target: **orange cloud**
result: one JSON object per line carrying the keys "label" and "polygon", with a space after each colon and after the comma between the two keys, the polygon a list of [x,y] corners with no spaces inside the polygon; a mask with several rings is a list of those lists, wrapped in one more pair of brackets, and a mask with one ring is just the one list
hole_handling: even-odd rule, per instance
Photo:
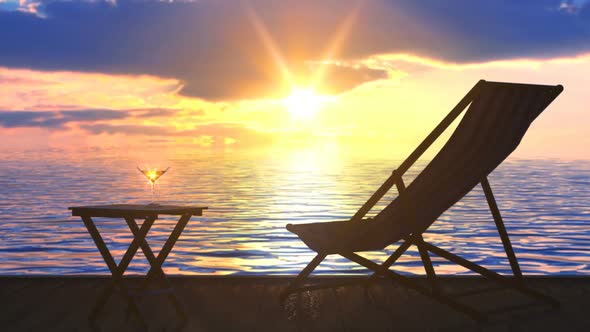
{"label": "orange cloud", "polygon": [[[499,61],[459,64],[408,54],[381,54],[354,61],[333,60],[311,64],[334,67],[323,74],[338,77],[345,91],[323,106],[311,119],[299,120],[291,118],[280,99],[256,99],[213,103],[180,95],[183,82],[177,79],[142,75],[115,75],[61,71],[55,72],[0,68],[0,110],[9,115],[0,134],[5,146],[24,144],[24,138],[31,145],[55,141],[57,145],[80,144],[142,144],[155,142],[159,144],[183,144],[197,146],[212,146],[259,147],[271,144],[318,144],[328,142],[366,151],[382,151],[384,147],[403,158],[417,144],[478,79],[565,85],[565,91],[535,123],[515,155],[526,157],[563,157],[590,158],[586,146],[590,144],[585,124],[590,122],[590,115],[586,110],[587,98],[585,73],[590,72],[590,54],[546,59],[508,59]],[[88,114],[65,113],[66,111],[105,110],[125,112],[125,117],[93,118]],[[356,81],[359,74],[366,84],[347,84],[348,80]],[[6,112],[19,112],[24,110],[30,113],[15,116]],[[54,129],[51,133],[41,127]]]}
{"label": "orange cloud", "polygon": [[0,67],[0,109],[8,110],[13,109],[41,110],[88,109],[116,109],[166,107],[174,107],[179,101],[176,95],[183,85],[181,81],[175,79],[144,75],[112,75],[97,73],[88,73],[64,71],[41,71]]}
{"label": "orange cloud", "polygon": [[399,68],[401,63],[415,64],[427,67],[450,70],[459,70],[485,68],[528,68],[537,69],[546,64],[581,64],[590,61],[590,53],[582,54],[571,57],[562,57],[541,59],[537,58],[522,58],[508,59],[480,62],[469,62],[465,63],[449,62],[436,59],[409,54],[397,53],[393,54],[379,54],[358,62],[370,68],[381,69],[390,69]]}

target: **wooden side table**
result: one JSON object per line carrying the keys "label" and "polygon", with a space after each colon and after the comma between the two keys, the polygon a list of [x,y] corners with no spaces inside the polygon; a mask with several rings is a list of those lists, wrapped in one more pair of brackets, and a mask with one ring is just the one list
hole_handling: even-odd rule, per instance
{"label": "wooden side table", "polygon": [[[135,299],[136,295],[142,295],[146,292],[149,281],[158,281],[162,287],[157,293],[167,293],[170,300],[176,312],[181,318],[181,327],[185,324],[188,317],[184,308],[174,292],[162,268],[163,264],[192,216],[200,216],[207,207],[158,205],[115,204],[109,205],[70,207],[73,216],[80,216],[112,275],[111,281],[109,285],[100,296],[92,310],[89,319],[92,326],[96,323],[96,319],[101,309],[103,309],[114,290],[118,289],[128,302],[128,311],[135,314],[144,331],[148,327]],[[113,218],[121,218],[125,220],[133,235],[133,239],[118,265],[115,261],[94,223],[92,217]],[[146,240],[146,236],[152,226],[159,215],[175,215],[180,217],[170,235],[157,256],[153,252]],[[137,293],[132,293],[123,282],[123,275],[129,264],[140,247],[149,262],[150,268]],[[136,221],[137,217],[145,220],[140,228]]]}

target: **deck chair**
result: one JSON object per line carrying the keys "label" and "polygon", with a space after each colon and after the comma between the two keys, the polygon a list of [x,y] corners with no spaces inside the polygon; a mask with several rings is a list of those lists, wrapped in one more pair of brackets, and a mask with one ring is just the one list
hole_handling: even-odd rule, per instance
{"label": "deck chair", "polygon": [[[430,257],[432,253],[497,282],[499,286],[516,290],[533,300],[530,304],[540,304],[558,308],[559,303],[550,297],[525,286],[520,268],[491,189],[487,176],[515,150],[531,123],[564,89],[561,85],[554,86],[493,82],[480,80],[442,121],[391,175],[350,220],[343,221],[299,224],[288,224],[287,229],[298,236],[308,247],[318,253],[313,259],[280,295],[283,302],[291,293],[326,288],[326,284],[306,285],[305,280],[327,255],[338,254],[371,270],[373,274],[365,282],[386,277],[452,307],[478,321],[486,321],[491,314],[514,310],[523,305],[498,309],[493,312],[484,312],[462,303],[458,298],[477,293],[472,291],[464,294],[444,294],[438,285],[436,275]],[[481,184],[514,276],[504,276],[425,241],[422,235],[441,215],[473,189],[477,184]],[[403,179],[404,174],[445,130],[466,108],[465,114],[446,143],[431,161],[406,188]],[[397,259],[413,245],[417,246],[428,280],[427,286],[422,286],[415,281],[390,269]],[[358,252],[380,250],[399,241],[399,246],[387,260],[379,264],[360,256]],[[364,218],[373,207],[395,184],[398,196],[372,218]],[[342,285],[327,285],[331,287]]]}

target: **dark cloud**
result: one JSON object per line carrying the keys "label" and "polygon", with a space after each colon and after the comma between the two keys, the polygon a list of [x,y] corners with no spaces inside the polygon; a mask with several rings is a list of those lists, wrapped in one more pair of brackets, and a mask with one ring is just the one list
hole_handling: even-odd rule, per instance
{"label": "dark cloud", "polygon": [[76,110],[74,111],[40,111],[36,112],[28,111],[0,111],[0,126],[7,128],[32,127],[36,127],[52,129],[56,129],[63,128],[67,123],[74,122],[85,122],[103,120],[112,120],[126,118],[127,114],[124,112],[108,110]]}
{"label": "dark cloud", "polygon": [[[575,15],[559,10],[560,0],[497,1],[383,0],[313,0],[287,1],[265,0],[236,1],[224,0],[201,0],[196,2],[132,1],[118,1],[117,6],[101,2],[49,2],[42,8],[46,19],[19,12],[0,12],[0,65],[52,70],[70,70],[115,73],[150,74],[181,79],[187,84],[180,93],[215,100],[268,96],[285,92],[290,84],[275,64],[277,59],[268,48],[253,22],[257,21],[266,28],[284,62],[301,82],[309,75],[309,62],[323,59],[332,49],[332,43],[348,18],[358,9],[355,21],[335,54],[338,59],[349,60],[387,52],[411,53],[456,62],[470,62],[512,57],[547,57],[590,51],[589,6],[587,2]],[[326,78],[326,85],[336,92],[384,75],[380,72],[365,76],[342,66],[333,69],[333,75]],[[346,76],[346,84],[341,84],[338,77]]]}
{"label": "dark cloud", "polygon": [[322,65],[312,66],[312,71],[321,71],[323,79],[331,83],[326,86],[317,89],[324,93],[336,93],[352,89],[360,83],[358,82],[367,82],[380,79],[384,79],[388,77],[388,72],[384,70],[380,70],[363,67],[355,67],[331,64],[320,64]]}
{"label": "dark cloud", "polygon": [[79,127],[94,135],[105,134],[145,135],[150,136],[174,136],[178,135],[177,131],[172,128],[160,126],[129,125],[114,125],[104,123],[106,124],[84,124]]}
{"label": "dark cloud", "polygon": [[[168,117],[176,115],[178,111],[177,109],[167,109],[158,108],[154,109],[143,109],[127,110],[127,112],[135,117],[140,118],[163,117]],[[192,111],[192,115],[199,115],[199,116],[204,114],[203,110]]]}
{"label": "dark cloud", "polygon": [[[59,111],[74,110],[79,110],[80,106],[81,105],[69,104],[64,104],[38,103],[31,106],[32,111],[33,110],[39,110],[44,111],[55,110]],[[3,85],[6,82],[1,80],[0,81]]]}
{"label": "dark cloud", "polygon": [[0,126],[6,128],[35,127],[51,129],[62,129],[68,124],[74,122],[91,122],[115,120],[124,119],[132,117],[146,118],[147,117],[155,117],[172,116],[179,110],[169,109],[137,109],[133,110],[125,110],[121,111],[113,110],[81,110],[59,111],[0,111]]}
{"label": "dark cloud", "polygon": [[148,143],[161,144],[167,144],[174,143],[176,142],[172,139],[148,139],[147,141]]}

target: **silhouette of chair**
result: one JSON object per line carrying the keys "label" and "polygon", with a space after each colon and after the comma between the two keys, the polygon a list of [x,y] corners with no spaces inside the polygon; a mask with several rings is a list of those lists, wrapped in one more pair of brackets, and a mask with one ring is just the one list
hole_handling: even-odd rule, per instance
{"label": "silhouette of chair", "polygon": [[[556,300],[525,286],[520,268],[512,247],[491,189],[487,177],[518,145],[532,121],[564,90],[561,85],[553,86],[492,82],[480,80],[443,120],[391,175],[350,220],[343,221],[287,225],[287,229],[295,234],[317,254],[280,296],[283,301],[292,293],[341,285],[305,285],[304,281],[327,255],[338,254],[371,270],[373,274],[366,280],[367,284],[378,277],[388,277],[403,285],[446,304],[478,321],[485,321],[490,314],[466,305],[457,300],[462,296],[469,296],[492,290],[470,291],[461,294],[444,294],[437,284],[437,279],[430,257],[430,252],[495,281],[502,286],[519,291],[535,301],[523,305],[507,307],[493,313],[513,310],[533,304],[542,304],[556,308],[560,306]],[[440,248],[423,240],[422,234],[436,221],[438,217],[473,189],[479,183],[481,184],[513,273],[512,277],[504,276]],[[427,287],[421,286],[411,279],[389,269],[402,254],[413,245],[417,246],[429,282]],[[454,132],[439,152],[406,188],[403,179],[404,174],[459,115],[469,106]],[[380,265],[357,254],[356,252],[380,250],[399,241],[403,241],[389,258]],[[362,219],[394,184],[399,195],[373,218]]]}

